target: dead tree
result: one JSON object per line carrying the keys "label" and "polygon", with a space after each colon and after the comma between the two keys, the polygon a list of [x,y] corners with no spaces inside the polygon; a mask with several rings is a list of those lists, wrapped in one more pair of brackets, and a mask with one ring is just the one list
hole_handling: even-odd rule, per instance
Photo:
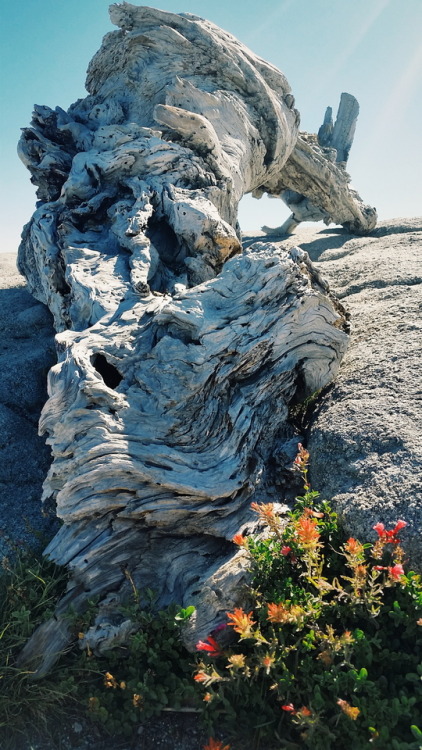
{"label": "dead tree", "polygon": [[58,363],[49,374],[49,397],[41,416],[40,431],[48,436],[54,459],[44,486],[44,506],[52,506],[64,523],[45,551],[49,558],[69,569],[72,580],[53,618],[36,632],[23,652],[22,663],[36,665],[43,675],[71,637],[65,615],[69,605],[81,611],[90,597],[99,596],[102,602],[96,624],[85,640],[99,651],[124,637],[132,625],[119,619],[115,604],[129,592],[128,574],[137,587],[155,589],[160,607],[172,601],[197,606],[188,641],[205,636],[241,598],[245,560],[230,540],[236,532],[255,528],[249,502],[279,500],[296,445],[286,422],[290,402],[318,390],[334,378],[348,341],[345,314],[302,250],[287,251],[271,242],[258,243],[242,253],[236,210],[243,194],[259,188],[276,189],[295,153],[308,157],[298,146],[298,114],[285,76],[214,25],[190,14],[177,15],[124,3],[110,6],[111,19],[120,29],[107,35],[88,68],[88,96],[65,110],[36,106],[31,127],[24,130],[18,150],[38,187],[40,204],[23,233],[18,262],[34,295],[48,305],[56,320]]}

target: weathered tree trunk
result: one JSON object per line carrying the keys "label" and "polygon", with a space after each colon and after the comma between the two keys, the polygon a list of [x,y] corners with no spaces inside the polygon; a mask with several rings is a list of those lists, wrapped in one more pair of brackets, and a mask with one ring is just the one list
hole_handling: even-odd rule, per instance
{"label": "weathered tree trunk", "polygon": [[278,195],[292,211],[292,215],[279,228],[262,227],[269,236],[280,236],[291,233],[303,221],[324,221],[327,225],[331,223],[341,224],[349,231],[359,234],[365,234],[371,231],[376,225],[377,216],[375,208],[365,205],[357,192],[349,187],[350,177],[346,171],[346,164],[353,141],[359,109],[358,101],[351,94],[343,93],[341,99],[335,123],[333,127],[331,107],[327,108],[323,124],[316,136],[300,132],[295,148],[283,168],[277,186],[271,186],[270,193]]}
{"label": "weathered tree trunk", "polygon": [[294,438],[286,423],[289,402],[324,387],[334,377],[347,343],[347,325],[344,314],[302,250],[285,251],[272,243],[259,243],[242,253],[237,226],[237,206],[242,195],[262,185],[277,184],[297,143],[298,116],[285,77],[215,26],[192,15],[178,15],[122,3],[111,7],[111,18],[121,29],[106,36],[87,73],[88,96],[65,111],[36,106],[32,127],[24,131],[19,150],[39,187],[40,205],[24,233],[18,261],[35,296],[45,302],[55,315],[59,361],[49,374],[49,399],[41,416],[40,431],[47,434],[55,458],[44,486],[44,503],[54,505],[63,525],[48,547],[45,554],[71,571],[71,582],[54,618],[36,632],[22,654],[22,663],[37,665],[39,675],[48,669],[70,637],[65,614],[69,605],[80,611],[95,594],[102,598],[101,615],[85,641],[100,650],[126,634],[130,624],[116,620],[115,603],[129,591],[128,574],[137,586],[156,590],[159,606],[174,601],[197,606],[190,640],[206,635],[242,595],[241,582],[245,580],[244,560],[230,540],[237,531],[254,528],[249,501],[281,499],[282,478],[295,453]]}

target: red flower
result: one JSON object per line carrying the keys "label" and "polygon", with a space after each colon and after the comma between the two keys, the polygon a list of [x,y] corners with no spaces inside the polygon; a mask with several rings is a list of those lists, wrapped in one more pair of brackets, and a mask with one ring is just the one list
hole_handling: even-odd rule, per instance
{"label": "red flower", "polygon": [[281,708],[283,710],[287,712],[296,713],[296,709],[294,708],[293,704],[289,703],[291,704],[282,705]]}
{"label": "red flower", "polygon": [[407,525],[407,522],[406,522],[402,520],[398,520],[394,529],[393,528],[393,533],[396,534],[396,533]]}
{"label": "red flower", "polygon": [[204,641],[199,641],[196,645],[196,649],[199,651],[203,651],[207,652],[209,656],[215,657],[220,656],[222,652],[220,646],[216,640],[212,636],[208,636],[208,638]]}
{"label": "red flower", "polygon": [[390,543],[393,544],[399,544],[400,541],[397,536],[398,532],[408,524],[402,520],[398,520],[394,529],[390,530],[386,530],[384,524],[378,522],[373,528],[377,533],[379,537],[380,541],[386,544]]}
{"label": "red flower", "polygon": [[389,576],[394,580],[398,581],[404,574],[404,570],[402,565],[400,564],[396,564],[392,567],[389,567],[388,570]]}
{"label": "red flower", "polygon": [[286,556],[290,553],[292,548],[289,546],[283,546],[281,550],[281,554],[284,556]]}
{"label": "red flower", "polygon": [[374,526],[373,528],[377,533],[380,538],[384,535],[385,529],[385,525],[380,522],[375,525]]}
{"label": "red flower", "polygon": [[391,567],[381,566],[374,566],[374,569],[379,571],[384,570],[388,570],[389,576],[392,580],[399,581],[401,577],[405,574],[403,567],[401,564],[398,563]]}

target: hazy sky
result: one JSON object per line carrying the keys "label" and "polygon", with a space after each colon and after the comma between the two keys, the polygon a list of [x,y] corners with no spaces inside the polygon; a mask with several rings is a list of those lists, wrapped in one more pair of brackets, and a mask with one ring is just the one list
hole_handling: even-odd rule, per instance
{"label": "hazy sky", "polygon": [[[255,52],[280,68],[289,79],[301,117],[301,129],[316,132],[322,121],[326,106],[331,105],[336,113],[341,92],[346,91],[357,96],[361,110],[349,163],[353,184],[366,202],[377,207],[381,219],[422,214],[422,0],[241,0],[156,0],[159,8],[175,12],[191,12],[211,20],[232,33]],[[85,95],[84,82],[88,62],[99,47],[104,34],[115,29],[108,17],[109,0],[0,0],[1,110],[2,126],[1,149],[1,233],[0,250],[15,251],[19,243],[20,232],[34,210],[35,194],[28,173],[15,154],[21,127],[29,125],[34,103],[67,109],[72,102]],[[280,200],[243,198],[240,210],[240,224],[245,231],[267,224],[277,226],[289,213]]]}

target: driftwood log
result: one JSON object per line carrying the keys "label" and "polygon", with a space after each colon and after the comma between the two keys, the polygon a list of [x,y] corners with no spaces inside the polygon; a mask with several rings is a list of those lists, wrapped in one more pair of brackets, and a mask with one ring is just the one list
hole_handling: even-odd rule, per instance
{"label": "driftwood log", "polygon": [[[350,176],[346,171],[346,166],[354,136],[359,109],[358,101],[350,94],[342,93],[335,124],[333,123],[331,106],[327,108],[323,122],[317,136],[303,132],[299,134],[297,142],[280,175],[278,187],[273,187],[273,193],[278,195],[293,212],[282,226],[275,228],[263,227],[263,231],[270,236],[281,236],[292,233],[302,221],[323,221],[327,226],[331,223],[341,224],[346,230],[356,234],[366,234],[376,226],[377,217],[375,208],[364,205],[358,193],[349,186]],[[254,191],[255,197],[261,197],[262,190]]]}
{"label": "driftwood log", "polygon": [[[21,658],[45,674],[71,637],[65,614],[70,606],[81,611],[93,595],[101,598],[100,615],[84,641],[99,651],[125,637],[132,626],[116,615],[116,604],[131,589],[128,574],[138,588],[153,588],[160,607],[172,601],[197,606],[187,641],[207,635],[242,595],[245,560],[230,540],[237,531],[254,528],[249,502],[275,500],[275,468],[287,466],[294,456],[295,442],[286,424],[289,402],[317,391],[333,379],[348,342],[345,314],[303,251],[260,242],[242,252],[236,209],[243,194],[260,189],[278,192],[287,170],[300,170],[301,159],[318,166],[322,158],[298,144],[298,114],[285,76],[214,25],[189,14],[178,15],[124,3],[110,6],[111,19],[120,29],[107,35],[87,71],[88,96],[65,111],[36,106],[31,127],[24,130],[18,150],[38,187],[39,206],[23,232],[18,262],[33,294],[50,308],[56,321],[58,362],[49,373],[49,397],[41,416],[40,431],[47,434],[54,460],[44,485],[44,507],[53,506],[63,525],[46,550],[48,557],[71,570],[70,585],[53,618],[34,633]],[[341,195],[363,232],[366,214],[343,182],[334,200],[341,202]],[[314,190],[326,207],[326,180],[335,179],[327,159]]]}

